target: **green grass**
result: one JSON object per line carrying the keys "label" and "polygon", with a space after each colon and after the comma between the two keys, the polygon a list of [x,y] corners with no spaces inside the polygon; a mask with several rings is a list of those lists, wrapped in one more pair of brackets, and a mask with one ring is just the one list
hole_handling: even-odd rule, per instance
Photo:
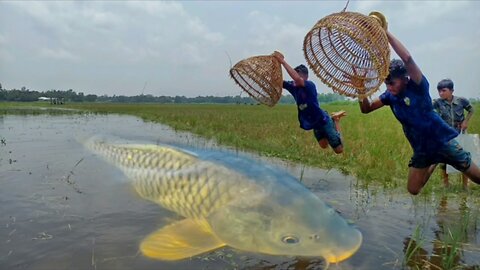
{"label": "green grass", "polygon": [[460,220],[452,226],[446,226],[443,232],[443,241],[441,244],[441,251],[442,265],[444,269],[453,269],[458,265],[458,261],[461,256],[459,255],[462,251],[462,243],[466,240],[467,236],[467,232],[468,226],[470,222],[470,212],[465,212],[460,218]]}
{"label": "green grass", "polygon": [[431,252],[427,251],[426,244],[429,244],[426,238],[425,233],[429,226],[429,221],[422,221],[416,225],[415,229],[411,236],[405,240],[403,263],[404,268],[413,269],[465,269],[461,261],[464,243],[467,241],[467,230],[474,224],[470,224],[471,215],[469,211],[462,213],[460,221],[450,224],[437,223],[439,227],[436,232],[436,238],[431,243],[433,247]]}
{"label": "green grass", "polygon": [[[407,164],[413,152],[403,134],[401,126],[395,118],[389,108],[384,108],[366,115],[361,113],[357,104],[321,105],[330,112],[340,110],[347,110],[348,116],[342,119],[341,125],[345,151],[342,155],[335,155],[331,149],[322,150],[317,144],[312,133],[300,129],[298,124],[296,106],[292,105],[278,105],[272,108],[259,105],[231,105],[125,104],[75,103],[66,105],[50,105],[43,102],[42,106],[66,107],[89,110],[94,112],[126,114],[140,117],[145,120],[166,124],[179,131],[188,131],[217,141],[222,144],[244,150],[254,151],[262,155],[289,160],[307,165],[329,169],[334,168],[362,179],[364,184],[372,182],[379,183],[387,187],[405,186],[408,168]],[[475,114],[470,123],[469,133],[480,133],[480,117]],[[18,103],[0,103],[0,108],[18,106]],[[438,174],[434,174],[435,182],[441,182]],[[30,106],[37,103],[27,103],[20,106]],[[476,105],[477,114],[480,114],[480,106]]]}
{"label": "green grass", "polygon": [[418,254],[422,251],[426,241],[424,234],[425,224],[417,224],[411,238],[408,238],[408,242],[405,247],[404,252],[403,265],[415,269],[420,269],[422,264],[418,262],[422,261],[424,254]]}

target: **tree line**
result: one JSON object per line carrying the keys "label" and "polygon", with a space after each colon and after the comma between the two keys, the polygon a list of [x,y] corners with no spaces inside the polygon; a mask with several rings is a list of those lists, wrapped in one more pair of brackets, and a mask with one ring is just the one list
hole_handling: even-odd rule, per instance
{"label": "tree line", "polygon": [[[161,103],[165,104],[170,103],[174,104],[191,103],[209,103],[232,104],[258,104],[255,100],[247,95],[225,96],[199,96],[195,97],[177,96],[154,96],[149,94],[145,95],[144,94],[132,96],[118,95],[111,96],[90,94],[86,95],[82,92],[76,92],[72,89],[66,90],[58,90],[38,91],[27,89],[25,86],[20,89],[3,89],[0,83],[0,101],[30,102],[39,100],[40,97],[63,99],[66,102],[92,102],[115,103]],[[318,99],[320,103],[328,103],[340,101],[348,101],[344,96],[332,93],[318,94]],[[296,100],[290,95],[281,96],[279,103],[284,104],[294,104]]]}

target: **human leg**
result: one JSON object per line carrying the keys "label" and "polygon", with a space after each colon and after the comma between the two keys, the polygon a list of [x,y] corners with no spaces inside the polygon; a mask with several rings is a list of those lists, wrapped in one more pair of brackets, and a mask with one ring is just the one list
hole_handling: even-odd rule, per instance
{"label": "human leg", "polygon": [[425,154],[419,153],[414,153],[409,163],[409,170],[407,186],[407,190],[413,195],[417,195],[421,190],[427,182],[437,165],[437,162],[430,156]]}
{"label": "human leg", "polygon": [[476,164],[472,162],[470,153],[465,151],[458,143],[454,138],[441,150],[441,154],[443,155],[446,162],[451,165],[455,168],[463,173],[464,175],[477,184],[480,184],[480,170]]}
{"label": "human leg", "polygon": [[341,117],[345,116],[345,112],[344,111],[340,111],[340,112],[333,113],[331,119],[330,117],[324,127],[324,132],[327,139],[334,152],[338,154],[343,153],[343,144],[341,139],[340,128],[339,122]]}
{"label": "human leg", "polygon": [[334,122],[335,126],[335,128],[340,134],[341,130],[339,122],[340,124],[340,119],[345,116],[346,116],[346,112],[342,110],[342,111],[335,112],[331,114],[331,117]]}
{"label": "human leg", "polygon": [[411,195],[417,195],[425,185],[430,177],[433,171],[432,167],[437,166],[435,165],[431,165],[431,166],[424,168],[420,168],[410,167],[408,177],[407,189]]}
{"label": "human leg", "polygon": [[443,181],[443,183],[445,187],[449,187],[449,177],[446,170],[446,165],[447,164],[443,163],[441,164],[440,165],[441,173]]}
{"label": "human leg", "polygon": [[326,137],[326,135],[323,129],[324,128],[313,129],[314,136],[316,139],[319,145],[322,149],[326,149],[328,146],[328,141]]}
{"label": "human leg", "polygon": [[476,164],[472,162],[467,170],[463,171],[464,175],[477,184],[480,184],[480,170]]}
{"label": "human leg", "polygon": [[326,149],[328,146],[328,140],[325,138],[322,139],[318,141],[318,142],[320,146],[322,149]]}

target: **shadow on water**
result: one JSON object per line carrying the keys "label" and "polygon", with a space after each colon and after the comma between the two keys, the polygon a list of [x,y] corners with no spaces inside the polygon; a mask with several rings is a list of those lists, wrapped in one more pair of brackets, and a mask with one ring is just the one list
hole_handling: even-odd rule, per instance
{"label": "shadow on water", "polygon": [[[0,238],[0,269],[296,269],[325,269],[325,263],[320,259],[262,255],[224,248],[186,260],[167,262],[148,259],[139,253],[138,245],[145,236],[163,226],[182,218],[177,215],[139,197],[123,174],[84,148],[76,139],[87,134],[108,134],[129,140],[155,143],[180,144],[203,149],[225,149],[211,141],[207,141],[188,133],[178,133],[165,126],[146,122],[134,117],[114,115],[98,115],[75,112],[67,114],[27,114],[23,115],[0,114],[0,138],[6,142],[0,144]],[[365,239],[359,251],[349,259],[338,264],[329,265],[331,269],[480,269],[480,234],[478,228],[479,197],[465,195],[460,196],[450,193],[412,198],[403,190],[384,189],[373,185],[365,186],[354,178],[336,172],[312,168],[229,149],[233,153],[238,153],[273,165],[289,172],[361,230]]]}

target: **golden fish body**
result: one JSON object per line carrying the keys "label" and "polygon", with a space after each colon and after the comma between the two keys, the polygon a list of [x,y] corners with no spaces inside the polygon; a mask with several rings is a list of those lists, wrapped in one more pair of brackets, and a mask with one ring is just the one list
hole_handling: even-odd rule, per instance
{"label": "golden fish body", "polygon": [[362,241],[361,233],[350,225],[331,208],[286,172],[255,161],[228,153],[216,151],[198,150],[194,152],[164,145],[118,144],[94,137],[86,143],[87,147],[99,154],[111,163],[121,169],[132,182],[139,195],[187,218],[166,226],[148,236],[142,243],[140,248],[146,256],[164,260],[174,260],[194,256],[227,245],[242,250],[278,255],[321,256],[332,262],[336,262],[346,259],[358,250]]}

